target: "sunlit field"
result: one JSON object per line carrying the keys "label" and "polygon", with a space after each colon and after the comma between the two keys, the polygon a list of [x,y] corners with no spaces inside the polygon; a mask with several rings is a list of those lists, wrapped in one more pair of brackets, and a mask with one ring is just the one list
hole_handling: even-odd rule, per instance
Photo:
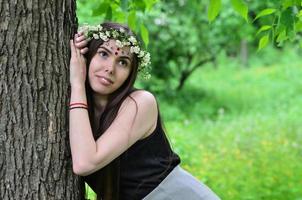
{"label": "sunlit field", "polygon": [[276,51],[267,50],[252,57],[248,68],[241,67],[239,62],[222,56],[217,69],[210,65],[199,69],[188,81],[182,92],[178,93],[173,93],[169,96],[160,96],[159,100],[162,114],[165,120],[165,125],[174,149],[182,157],[182,166],[208,185],[223,199],[248,199],[253,200],[266,199],[295,200],[302,199],[302,108],[302,65],[298,56],[290,51],[286,54]]}

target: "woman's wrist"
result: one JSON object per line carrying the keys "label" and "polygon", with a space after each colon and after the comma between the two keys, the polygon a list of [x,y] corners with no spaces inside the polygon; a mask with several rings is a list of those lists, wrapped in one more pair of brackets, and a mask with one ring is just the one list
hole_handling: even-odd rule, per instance
{"label": "woman's wrist", "polygon": [[71,91],[83,91],[84,90],[85,92],[85,84],[71,84]]}

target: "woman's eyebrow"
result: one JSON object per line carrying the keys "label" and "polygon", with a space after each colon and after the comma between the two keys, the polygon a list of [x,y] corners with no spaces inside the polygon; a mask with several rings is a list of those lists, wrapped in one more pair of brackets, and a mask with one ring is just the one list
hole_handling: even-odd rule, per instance
{"label": "woman's eyebrow", "polygon": [[128,56],[120,56],[120,58],[127,59],[130,61],[131,61],[131,58]]}
{"label": "woman's eyebrow", "polygon": [[107,48],[103,46],[100,46],[99,49],[101,48],[107,51],[108,53],[113,54],[112,51]]}
{"label": "woman's eyebrow", "polygon": [[[113,52],[107,48],[103,46],[100,46],[99,49],[101,48],[108,52],[109,54],[113,54]],[[123,58],[127,59],[131,61],[131,60],[130,56],[124,55],[119,57],[122,58]]]}

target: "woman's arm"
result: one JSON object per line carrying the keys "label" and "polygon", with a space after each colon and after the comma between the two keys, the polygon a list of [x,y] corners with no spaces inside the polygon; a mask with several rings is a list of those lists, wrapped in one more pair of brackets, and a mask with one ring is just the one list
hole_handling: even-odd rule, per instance
{"label": "woman's arm", "polygon": [[[69,131],[71,151],[72,155],[73,167],[74,172],[77,173],[80,164],[82,164],[81,160],[89,154],[92,154],[96,152],[96,144],[93,137],[91,128],[89,120],[88,111],[85,109],[71,109],[69,115]],[[85,90],[86,68],[86,63],[84,58],[80,51],[80,49],[75,47],[77,42],[74,42],[72,39],[70,42],[71,53],[70,66],[70,76],[71,92],[70,103],[83,103],[87,105],[86,93]],[[75,40],[77,40],[78,36],[75,36]]]}
{"label": "woman's arm", "polygon": [[156,101],[153,95],[145,91],[137,91],[131,94],[132,98],[128,97],[125,100],[122,104],[116,118],[110,126],[96,142],[94,142],[91,128],[86,110],[72,110],[70,113],[70,140],[72,152],[73,166],[74,173],[85,176],[90,174],[105,166],[129,148],[133,144],[140,139],[144,138],[153,131],[156,125],[157,115],[157,110]]}

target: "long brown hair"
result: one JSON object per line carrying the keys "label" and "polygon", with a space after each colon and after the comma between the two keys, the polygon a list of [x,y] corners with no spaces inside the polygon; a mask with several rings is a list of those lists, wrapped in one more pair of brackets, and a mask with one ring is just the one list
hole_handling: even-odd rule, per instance
{"label": "long brown hair", "polygon": [[[133,56],[131,69],[130,73],[128,77],[121,87],[109,95],[108,102],[103,111],[100,117],[98,124],[94,124],[94,112],[93,107],[94,103],[92,98],[93,92],[88,82],[88,75],[86,78],[86,93],[89,109],[89,116],[94,136],[95,139],[99,138],[109,127],[113,121],[116,117],[119,109],[124,99],[134,90],[133,86],[135,82],[137,76],[138,68],[138,59],[135,54]],[[119,200],[119,181],[120,161],[118,157],[109,164],[100,170],[88,176],[83,178],[97,194],[97,199],[110,200]],[[87,73],[91,60],[96,53],[99,47],[104,41],[100,39],[92,39],[88,44],[88,48],[89,50],[85,56],[87,60]],[[105,22],[100,25],[105,29],[111,29],[120,30],[120,28],[123,28],[127,34],[136,37],[134,33],[130,30],[128,26],[116,23],[109,22]]]}

